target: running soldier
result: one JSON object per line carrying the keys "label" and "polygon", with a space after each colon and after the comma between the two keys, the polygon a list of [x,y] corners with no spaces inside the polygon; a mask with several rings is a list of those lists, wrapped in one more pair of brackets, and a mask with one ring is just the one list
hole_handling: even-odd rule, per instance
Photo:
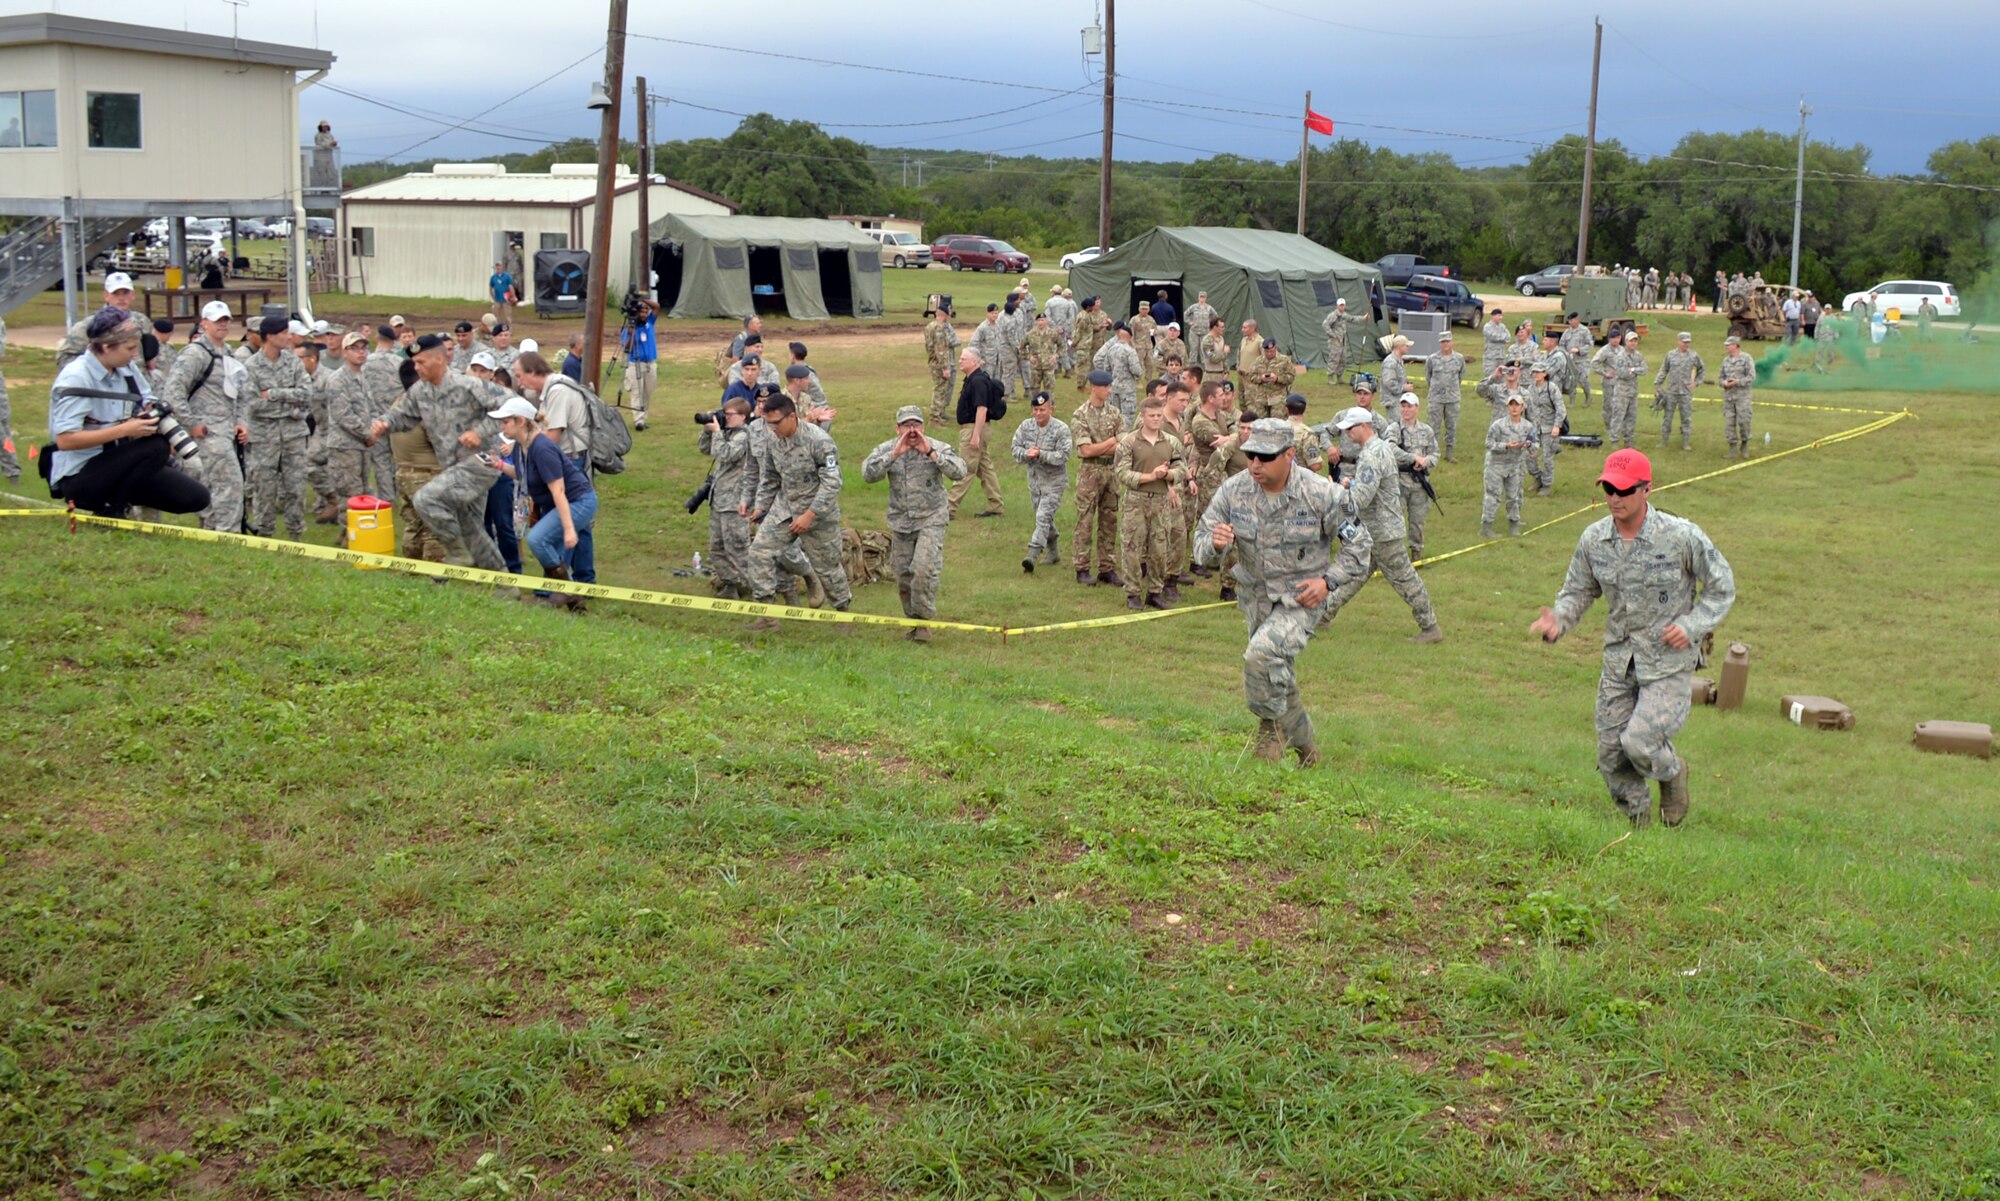
{"label": "running soldier", "polygon": [[[750,519],[759,524],[748,554],[754,600],[768,604],[777,596],[779,564],[789,546],[799,545],[834,609],[845,612],[851,605],[851,595],[842,559],[839,497],[842,485],[835,442],[821,427],[800,420],[792,399],[781,395],[765,400],[763,410],[772,438]],[[779,629],[777,618],[763,617],[750,623],[754,632]]]}
{"label": "running soldier", "polygon": [[[1443,641],[1442,629],[1424,584],[1409,560],[1406,521],[1397,462],[1387,440],[1377,435],[1372,412],[1358,407],[1347,410],[1335,421],[1338,428],[1360,445],[1361,451],[1352,479],[1344,484],[1372,542],[1368,555],[1369,567],[1379,571],[1410,608],[1419,632],[1409,640],[1424,645]],[[1329,599],[1326,620],[1331,620],[1362,588],[1371,573],[1367,569],[1339,584]]]}

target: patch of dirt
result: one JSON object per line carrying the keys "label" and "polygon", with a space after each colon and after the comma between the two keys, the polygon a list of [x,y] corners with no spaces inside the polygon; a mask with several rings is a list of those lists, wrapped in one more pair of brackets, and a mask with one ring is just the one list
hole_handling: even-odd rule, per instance
{"label": "patch of dirt", "polygon": [[1120,717],[1108,716],[1097,719],[1096,724],[1101,728],[1124,732],[1132,732],[1139,729],[1139,723],[1132,719]]}
{"label": "patch of dirt", "polygon": [[1035,700],[1025,702],[1029,707],[1057,714],[1066,714],[1070,711],[1066,706],[1058,702]]}
{"label": "patch of dirt", "polygon": [[1876,1195],[1887,1194],[1906,1195],[1912,1190],[1909,1182],[1903,1178],[1894,1174],[1871,1170],[1862,1172],[1861,1181],[1862,1192],[1866,1195]]}
{"label": "patch of dirt", "polygon": [[50,669],[52,674],[64,675],[81,673],[85,670],[80,663],[69,657],[63,656],[53,662]]}
{"label": "patch of dirt", "polygon": [[208,623],[208,619],[205,614],[197,610],[184,610],[179,621],[174,625],[175,633],[185,636],[199,633]]}
{"label": "patch of dirt", "polygon": [[707,1113],[690,1104],[684,1104],[671,1112],[642,1126],[628,1141],[628,1150],[634,1162],[645,1166],[661,1166],[685,1162],[703,1154],[717,1155],[749,1149],[751,1141],[722,1117]]}

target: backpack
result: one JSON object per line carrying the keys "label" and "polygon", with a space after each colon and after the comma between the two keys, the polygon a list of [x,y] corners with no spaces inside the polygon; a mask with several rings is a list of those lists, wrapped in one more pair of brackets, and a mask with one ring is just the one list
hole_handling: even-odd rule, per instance
{"label": "backpack", "polygon": [[576,388],[585,399],[588,416],[588,454],[590,467],[596,474],[613,475],[622,473],[626,468],[624,457],[631,452],[633,441],[631,432],[620,412],[605,402],[586,384],[560,376],[564,384]]}
{"label": "backpack", "polygon": [[851,587],[880,581],[890,576],[891,542],[889,535],[882,531],[860,531],[845,527],[842,531],[842,562]]}

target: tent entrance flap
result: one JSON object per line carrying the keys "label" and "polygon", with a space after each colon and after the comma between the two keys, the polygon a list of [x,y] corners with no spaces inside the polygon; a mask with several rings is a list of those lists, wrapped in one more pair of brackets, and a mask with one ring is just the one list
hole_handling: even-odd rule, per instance
{"label": "tent entrance flap", "polygon": [[1180,278],[1135,278],[1130,281],[1127,313],[1137,316],[1139,301],[1155,302],[1158,298],[1158,292],[1166,292],[1177,313],[1184,310],[1182,282]]}
{"label": "tent entrance flap", "polygon": [[844,247],[826,248],[817,249],[818,270],[823,301],[831,316],[855,316],[853,281],[850,274],[848,250]]}
{"label": "tent entrance flap", "polygon": [[679,298],[683,282],[684,258],[681,248],[672,242],[662,241],[653,244],[650,268],[657,276],[655,299],[663,312],[671,312]]}
{"label": "tent entrance flap", "polygon": [[782,248],[774,246],[747,246],[748,272],[754,309],[757,314],[785,311],[785,286]]}

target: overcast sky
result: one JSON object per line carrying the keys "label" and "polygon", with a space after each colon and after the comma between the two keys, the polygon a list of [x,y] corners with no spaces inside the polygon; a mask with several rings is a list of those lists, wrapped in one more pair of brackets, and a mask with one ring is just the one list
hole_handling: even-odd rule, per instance
{"label": "overcast sky", "polygon": [[[1516,2],[1417,8],[1307,0],[1127,3],[1118,26],[1118,158],[1183,160],[1221,151],[1286,161],[1296,155],[1304,90],[1345,135],[1405,152],[1444,151],[1466,165],[1520,161],[1540,142],[1585,129],[1592,30],[1587,8]],[[1098,19],[1094,0],[1021,0],[972,8],[900,0],[744,5],[632,0],[626,86],[640,73],[668,103],[657,138],[725,135],[745,112],[767,111],[874,144],[1095,157],[1100,126],[1099,59],[1083,59],[1078,31]],[[1925,5],[1917,27],[1874,0],[1816,3],[1685,0],[1674,6],[1606,4],[1599,133],[1642,153],[1667,153],[1685,131],[1796,130],[1800,93],[1806,94],[1814,139],[1870,146],[1876,171],[1919,171],[1935,146],[2000,130],[2000,82],[1989,61],[2000,27],[2000,3],[1950,0]],[[253,0],[239,12],[242,37],[330,49],[338,59],[325,84],[304,97],[305,123],[330,119],[349,159],[477,156],[597,131],[584,94],[600,73],[605,4],[502,0],[447,7],[373,0]],[[43,5],[0,0],[0,13],[52,7],[72,15],[127,21],[143,12],[196,31],[229,34],[232,8],[222,0],[57,0]],[[419,34],[410,21],[418,11],[438,14]],[[777,59],[781,52],[855,65]]]}

